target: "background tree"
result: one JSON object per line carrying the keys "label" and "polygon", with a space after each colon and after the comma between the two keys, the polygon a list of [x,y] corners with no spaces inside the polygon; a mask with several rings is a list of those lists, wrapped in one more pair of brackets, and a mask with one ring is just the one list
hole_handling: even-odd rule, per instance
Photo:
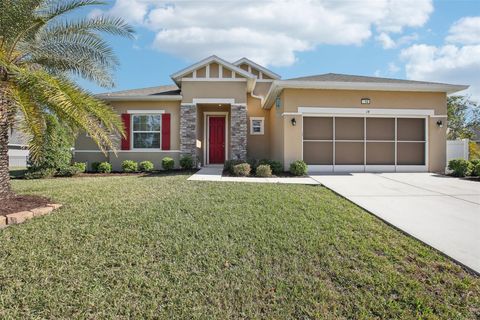
{"label": "background tree", "polygon": [[447,99],[448,128],[447,133],[447,137],[449,140],[464,139],[472,139],[476,132],[480,131],[480,106],[466,97],[462,96],[452,96]]}
{"label": "background tree", "polygon": [[29,145],[32,159],[41,157],[46,131],[46,117],[52,114],[71,131],[85,130],[103,151],[114,148],[111,136],[123,134],[123,126],[117,114],[107,105],[79,87],[71,80],[71,76],[77,76],[94,82],[104,87],[113,87],[112,72],[119,63],[111,48],[101,35],[105,34],[132,37],[134,30],[121,19],[102,16],[73,19],[71,14],[79,9],[105,3],[94,0],[0,0],[0,199],[11,195],[9,180],[7,147],[8,141],[8,130],[18,121],[17,127],[28,133],[31,138]]}

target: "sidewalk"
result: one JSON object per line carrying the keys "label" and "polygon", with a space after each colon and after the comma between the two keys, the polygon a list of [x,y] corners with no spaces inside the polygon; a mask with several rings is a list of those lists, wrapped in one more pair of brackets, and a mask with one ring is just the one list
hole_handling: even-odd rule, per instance
{"label": "sidewalk", "polygon": [[273,177],[269,178],[249,177],[223,177],[222,175],[223,167],[219,166],[211,166],[207,167],[204,167],[192,176],[187,179],[193,181],[210,181],[233,182],[265,183],[297,184],[316,185],[320,185],[320,183],[309,177]]}

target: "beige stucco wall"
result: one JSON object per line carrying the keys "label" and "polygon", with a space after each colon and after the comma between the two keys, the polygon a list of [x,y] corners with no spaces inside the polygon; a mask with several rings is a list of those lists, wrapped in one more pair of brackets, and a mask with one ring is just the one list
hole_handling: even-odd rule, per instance
{"label": "beige stucco wall", "polygon": [[134,152],[133,150],[125,151],[120,150],[119,141],[119,137],[115,138],[118,150],[117,155],[110,153],[107,158],[101,152],[80,152],[83,150],[99,150],[94,141],[83,133],[78,136],[75,143],[75,149],[79,151],[75,153],[74,161],[79,162],[88,162],[89,167],[92,162],[103,161],[107,161],[112,162],[113,170],[117,171],[121,170],[121,161],[126,160],[143,161],[148,160],[153,162],[156,168],[160,169],[160,162],[163,157],[169,156],[175,159],[178,166],[178,151],[180,148],[179,125],[180,127],[180,101],[144,102],[146,101],[129,101],[127,102],[112,102],[111,105],[117,111],[119,115],[123,113],[127,113],[127,110],[165,110],[165,112],[171,114],[171,118],[170,151],[146,152]]}
{"label": "beige stucco wall", "polygon": [[[270,141],[270,131],[269,129],[270,125],[269,118],[270,114],[269,110],[266,110],[261,107],[261,100],[253,97],[249,94],[247,105],[247,123],[247,157],[253,159],[262,159],[270,157],[270,147],[269,149]],[[250,117],[264,117],[264,135],[251,135]]]}
{"label": "beige stucco wall", "polygon": [[[287,89],[283,91],[282,104],[285,112],[297,112],[299,107],[356,108],[419,109],[433,109],[435,115],[446,115],[446,93],[414,92],[399,92],[365,91],[328,90]],[[427,120],[428,126],[428,169],[432,172],[444,172],[446,164],[446,119],[443,119],[444,123],[443,128],[439,128],[436,123],[440,118],[430,116]],[[291,162],[302,158],[302,123],[300,115],[286,115],[283,122],[283,158],[285,169]],[[271,139],[272,145],[270,150],[277,150],[276,154],[272,152],[272,157],[278,157],[282,146],[278,146],[279,140]],[[371,99],[371,104],[367,106],[360,104],[360,98],[367,97]],[[296,118],[298,126],[292,126],[290,120]],[[271,112],[276,109],[272,107]]]}
{"label": "beige stucco wall", "polygon": [[182,81],[182,92],[183,98],[182,103],[192,103],[193,99],[198,98],[212,98],[235,99],[235,103],[246,103],[247,89],[247,83],[244,81],[230,81],[226,82],[216,81]]}
{"label": "beige stucco wall", "polygon": [[266,97],[267,94],[272,84],[272,82],[256,82],[255,89],[254,87],[253,94],[257,96]]}
{"label": "beige stucco wall", "polygon": [[284,127],[284,119],[282,115],[284,111],[284,94],[283,91],[280,95],[281,103],[279,109],[274,104],[269,110],[269,128],[270,158],[277,161],[284,162],[284,151],[285,145],[284,136],[285,132]]}

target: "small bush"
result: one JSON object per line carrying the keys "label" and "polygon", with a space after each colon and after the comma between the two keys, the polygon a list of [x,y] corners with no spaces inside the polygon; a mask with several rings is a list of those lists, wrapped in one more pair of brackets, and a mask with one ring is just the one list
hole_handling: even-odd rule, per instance
{"label": "small bush", "polygon": [[272,175],[272,171],[269,165],[259,165],[256,169],[256,176],[261,177],[271,177]]}
{"label": "small bush", "polygon": [[101,162],[98,166],[97,168],[97,172],[102,173],[110,173],[112,170],[112,165],[110,163],[106,162]]}
{"label": "small bush", "polygon": [[472,164],[473,168],[471,174],[473,176],[480,176],[480,162],[479,162],[474,165],[473,166],[473,162]]}
{"label": "small bush", "polygon": [[185,155],[181,157],[179,162],[182,169],[184,169],[188,170],[193,168],[194,166],[194,161],[191,155]]}
{"label": "small bush", "polygon": [[54,176],[56,170],[52,168],[44,168],[46,169],[32,170],[28,171],[24,176],[25,179],[38,179],[49,178]]}
{"label": "small bush", "polygon": [[174,159],[173,159],[169,157],[164,157],[162,160],[162,167],[163,169],[168,171],[173,169],[175,164]]}
{"label": "small bush", "polygon": [[272,173],[276,175],[281,173],[283,172],[283,168],[282,164],[278,161],[265,159],[263,159],[259,161],[259,165],[269,165],[272,171]]}
{"label": "small bush", "polygon": [[448,169],[453,171],[452,175],[459,177],[463,177],[470,174],[472,170],[473,165],[468,161],[463,159],[454,159],[449,161],[448,165]]}
{"label": "small bush", "polygon": [[122,162],[122,168],[123,172],[129,173],[138,171],[138,163],[134,161],[130,160],[126,160]]}
{"label": "small bush", "polygon": [[293,175],[298,176],[303,176],[307,174],[307,172],[308,168],[306,163],[305,162],[301,160],[297,160],[290,164],[290,171]]}
{"label": "small bush", "polygon": [[75,162],[73,165],[73,167],[77,168],[79,173],[83,173],[87,171],[86,170],[87,167],[86,163],[80,162]]}
{"label": "small bush", "polygon": [[251,171],[251,168],[249,164],[247,163],[241,163],[233,166],[233,174],[236,176],[244,176],[244,177],[249,175]]}
{"label": "small bush", "polygon": [[150,172],[154,170],[154,164],[150,161],[141,161],[139,165],[139,170],[142,172]]}
{"label": "small bush", "polygon": [[92,172],[98,172],[98,168],[101,162],[94,162],[91,164]]}
{"label": "small bush", "polygon": [[71,166],[67,166],[62,168],[57,171],[55,175],[61,177],[71,177],[76,175],[82,172],[77,166],[73,165]]}
{"label": "small bush", "polygon": [[233,169],[235,165],[237,165],[245,162],[241,161],[242,160],[226,160],[224,164],[224,170],[233,175],[234,173]]}

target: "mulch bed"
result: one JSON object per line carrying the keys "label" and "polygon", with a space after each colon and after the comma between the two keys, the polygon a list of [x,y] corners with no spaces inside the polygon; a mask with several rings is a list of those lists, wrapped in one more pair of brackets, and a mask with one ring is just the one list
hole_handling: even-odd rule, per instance
{"label": "mulch bed", "polygon": [[45,207],[48,203],[52,203],[49,199],[44,197],[31,195],[19,195],[6,199],[8,200],[3,200],[0,209],[0,216],[18,212],[23,211],[27,211],[36,208],[41,207]]}
{"label": "mulch bed", "polygon": [[[302,176],[296,176],[289,172],[283,172],[275,175],[271,174],[273,175],[270,177],[268,178],[301,178],[308,177],[308,175]],[[222,174],[223,177],[239,177],[229,173],[228,171],[223,171]],[[264,177],[258,177],[253,174],[252,174],[247,177],[252,178],[266,178]]]}

